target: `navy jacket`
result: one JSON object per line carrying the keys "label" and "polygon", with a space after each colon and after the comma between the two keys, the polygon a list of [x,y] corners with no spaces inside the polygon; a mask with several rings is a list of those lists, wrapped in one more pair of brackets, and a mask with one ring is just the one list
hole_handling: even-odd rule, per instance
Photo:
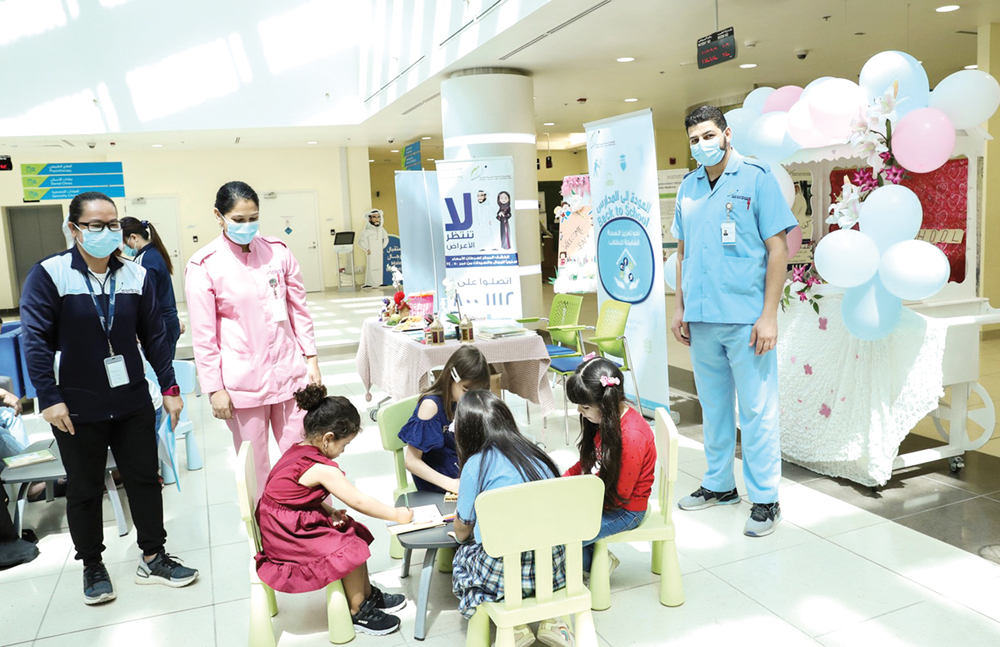
{"label": "navy jacket", "polygon": [[[110,387],[104,362],[109,355],[108,343],[86,283],[90,278],[85,260],[75,246],[40,261],[29,272],[22,293],[20,305],[22,336],[29,375],[36,388],[40,406],[44,409],[61,402],[65,403],[74,422],[93,422],[123,417],[151,404],[136,338],[140,342],[161,386],[167,388],[175,384],[169,345],[149,274],[139,264],[122,262],[113,256],[109,259],[108,274],[102,293],[99,285],[93,288],[103,312],[107,314],[112,272],[116,278],[116,304],[111,339],[116,354],[124,356],[129,378],[128,384],[115,388]],[[58,377],[54,367],[55,354],[61,352]]]}
{"label": "navy jacket", "polygon": [[154,245],[148,244],[140,249],[135,257],[135,262],[146,269],[152,282],[153,288],[162,317],[165,322],[177,319],[177,306],[170,274],[163,258]]}

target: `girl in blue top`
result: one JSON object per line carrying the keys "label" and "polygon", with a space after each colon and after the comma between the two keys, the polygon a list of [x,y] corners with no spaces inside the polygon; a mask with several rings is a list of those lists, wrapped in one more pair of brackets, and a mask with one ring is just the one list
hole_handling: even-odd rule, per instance
{"label": "girl in blue top", "polygon": [[[461,473],[453,536],[461,545],[456,552],[453,564],[453,591],[459,599],[459,609],[465,618],[472,618],[478,605],[487,602],[495,602],[504,598],[504,560],[488,555],[482,545],[482,536],[476,523],[475,502],[480,492],[529,482],[558,477],[559,471],[550,457],[520,433],[510,410],[498,397],[489,391],[479,390],[469,392],[462,397],[456,412],[455,423]],[[572,634],[564,621],[558,619],[542,621],[537,638],[543,643],[555,647],[573,644]],[[532,596],[536,588],[534,553],[522,553],[521,584],[523,597]],[[565,587],[565,548],[557,545],[553,550],[553,590]],[[515,646],[532,645],[536,638],[526,625],[515,627]]]}
{"label": "girl in blue top", "polygon": [[173,269],[170,256],[151,222],[126,216],[120,220],[122,226],[123,254],[144,268],[150,276],[156,298],[167,335],[167,342],[173,353],[180,335],[184,332],[184,327],[178,316],[176,301],[171,280]]}
{"label": "girl in blue top", "polygon": [[439,377],[422,395],[412,416],[397,435],[407,446],[405,453],[405,468],[413,475],[416,488],[420,491],[443,492],[458,492],[459,482],[459,467],[455,436],[451,428],[455,405],[466,391],[490,388],[489,367],[482,353],[473,346],[463,346],[448,359]]}

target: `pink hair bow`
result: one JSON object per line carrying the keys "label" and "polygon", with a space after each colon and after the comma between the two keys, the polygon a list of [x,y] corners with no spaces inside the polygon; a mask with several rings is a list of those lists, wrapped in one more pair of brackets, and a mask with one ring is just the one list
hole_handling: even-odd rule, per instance
{"label": "pink hair bow", "polygon": [[621,379],[612,376],[602,375],[600,378],[601,385],[604,387],[607,387],[611,385],[621,385]]}
{"label": "pink hair bow", "polygon": [[582,362],[586,362],[597,357],[597,356],[596,352],[592,352],[582,357]]}

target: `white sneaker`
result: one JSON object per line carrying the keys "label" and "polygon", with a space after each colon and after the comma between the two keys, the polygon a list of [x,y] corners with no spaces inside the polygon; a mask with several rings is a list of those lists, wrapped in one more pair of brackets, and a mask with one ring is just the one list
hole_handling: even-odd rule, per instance
{"label": "white sneaker", "polygon": [[609,578],[620,564],[620,561],[612,552],[608,551],[609,561]]}
{"label": "white sneaker", "polygon": [[575,647],[575,638],[569,626],[561,619],[551,619],[544,621],[540,624],[537,637],[540,642],[550,647]]}

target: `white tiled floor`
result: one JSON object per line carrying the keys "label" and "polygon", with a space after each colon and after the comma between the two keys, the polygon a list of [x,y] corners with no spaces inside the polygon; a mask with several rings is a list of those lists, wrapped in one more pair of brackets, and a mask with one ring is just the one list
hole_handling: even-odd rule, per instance
{"label": "white tiled floor", "polygon": [[[783,521],[774,536],[749,540],[741,532],[750,507],[746,504],[675,515],[686,602],[675,609],[659,605],[657,578],[649,572],[649,545],[624,545],[613,548],[623,563],[612,579],[612,608],[595,615],[601,646],[650,645],[885,646],[1000,645],[1000,566],[802,485],[782,481]],[[0,645],[76,646],[83,645],[245,645],[247,640],[250,555],[239,517],[233,474],[235,455],[226,425],[212,418],[205,398],[195,398],[191,412],[205,464],[203,471],[181,473],[181,493],[171,486],[163,490],[169,550],[201,570],[200,580],[186,589],[135,586],[131,578],[138,555],[134,534],[117,538],[106,506],[106,559],[119,596],[113,603],[92,609],[81,602],[81,566],[73,559],[62,502],[28,504],[26,525],[40,531],[42,556],[30,564],[0,572]],[[394,486],[390,457],[382,450],[376,429],[368,420],[364,389],[354,371],[353,353],[336,355],[337,344],[356,342],[359,319],[376,309],[377,298],[355,296],[349,299],[316,299],[313,309],[319,324],[331,323],[322,370],[331,391],[347,395],[361,411],[367,428],[339,462],[360,489],[388,501]],[[280,646],[326,645],[324,592],[292,596],[278,594]],[[466,624],[458,613],[448,577],[438,573],[432,584],[427,647],[448,647],[464,645]],[[415,597],[419,575],[415,564],[410,578],[400,579],[400,563],[388,557],[388,536],[381,521],[367,521],[376,537],[369,566],[378,585]],[[678,494],[696,489],[704,464],[700,444],[682,437]],[[384,638],[360,636],[351,644],[390,646],[412,643],[415,609],[412,600],[402,613],[403,631]],[[549,421],[548,448],[561,467],[573,462],[573,450],[563,445],[561,412]],[[525,424],[524,403],[514,395],[507,400],[526,433],[540,438],[541,421],[534,406],[531,426]],[[29,431],[38,436],[47,433],[40,421],[29,419]]]}

